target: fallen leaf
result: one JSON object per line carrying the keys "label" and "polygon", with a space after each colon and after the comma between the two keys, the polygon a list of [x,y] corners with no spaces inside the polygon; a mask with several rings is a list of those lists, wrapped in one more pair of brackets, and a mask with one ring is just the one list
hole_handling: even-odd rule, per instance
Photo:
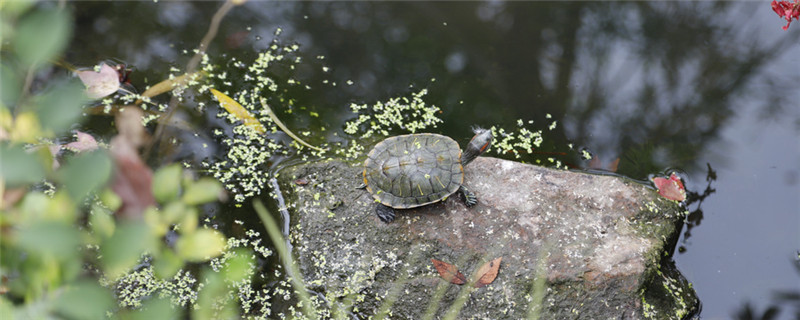
{"label": "fallen leaf", "polygon": [[152,172],[148,166],[142,161],[137,152],[130,142],[126,140],[121,136],[116,136],[111,141],[111,152],[115,165],[114,176],[111,184],[111,188],[120,198],[122,205],[118,211],[119,215],[129,218],[133,218],[140,217],[145,208],[156,203],[152,191]]}
{"label": "fallen leaf", "polygon": [[500,257],[486,263],[480,267],[476,274],[477,280],[474,285],[477,289],[487,285],[492,283],[495,279],[498,273],[502,257]]}
{"label": "fallen leaf", "polygon": [[217,90],[212,88],[210,90],[220,103],[222,107],[237,118],[243,121],[245,125],[250,126],[254,129],[259,133],[266,133],[266,128],[256,119],[251,115],[249,111],[242,106],[237,102],[223,93]]}
{"label": "fallen leaf", "polygon": [[612,172],[617,172],[620,160],[620,158],[618,157],[607,166],[608,170]]}
{"label": "fallen leaf", "polygon": [[144,113],[138,106],[125,106],[116,114],[115,121],[119,136],[121,136],[130,143],[133,147],[137,149],[143,145],[148,138],[143,122]]}
{"label": "fallen leaf", "polygon": [[607,171],[613,172],[617,172],[620,159],[619,157],[615,158],[611,163],[604,167],[602,161],[599,156],[594,156],[589,162],[588,167],[594,169],[609,170]]}
{"label": "fallen leaf", "polygon": [[668,199],[678,201],[683,201],[686,199],[686,195],[684,186],[680,178],[673,172],[668,179],[661,177],[656,177],[652,179],[660,195]]}
{"label": "fallen leaf", "polygon": [[87,88],[86,91],[89,98],[98,99],[109,95],[116,92],[120,87],[120,81],[118,72],[115,68],[104,63],[101,63],[99,72],[92,70],[84,70],[76,71],[78,76]]}
{"label": "fallen leaf", "polygon": [[152,86],[146,90],[141,94],[144,98],[145,97],[151,98],[160,94],[171,91],[174,88],[178,86],[185,85],[188,81],[186,80],[197,80],[197,78],[202,77],[203,74],[199,72],[196,73],[186,74],[176,77],[162,81]]}
{"label": "fallen leaf", "polygon": [[94,150],[98,148],[98,143],[94,137],[90,134],[79,131],[75,131],[75,135],[77,139],[77,141],[66,144],[62,147],[76,152],[89,151]]}
{"label": "fallen leaf", "polygon": [[119,134],[111,140],[110,146],[111,154],[115,164],[115,173],[110,188],[120,197],[122,204],[118,211],[119,215],[130,218],[140,217],[145,208],[156,204],[152,189],[153,174],[151,169],[144,163],[138,153],[138,149],[147,137],[142,123],[143,111],[137,107],[127,107],[118,113],[115,121]]}
{"label": "fallen leaf", "polygon": [[466,282],[466,278],[463,274],[459,272],[456,266],[447,263],[436,259],[431,259],[434,266],[442,278],[447,281],[454,284],[461,285]]}

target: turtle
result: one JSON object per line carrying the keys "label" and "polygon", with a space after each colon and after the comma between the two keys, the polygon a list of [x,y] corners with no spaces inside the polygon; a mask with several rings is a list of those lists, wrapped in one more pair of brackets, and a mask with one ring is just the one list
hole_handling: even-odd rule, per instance
{"label": "turtle", "polygon": [[388,138],[375,145],[364,162],[363,177],[364,186],[377,203],[376,211],[378,218],[387,224],[395,220],[395,209],[407,209],[419,207],[445,200],[451,195],[457,192],[463,193],[465,204],[470,207],[478,203],[476,196],[464,186],[464,167],[488,149],[492,141],[492,131],[476,128],[475,135],[462,152],[456,141],[444,135],[428,133],[407,134]]}

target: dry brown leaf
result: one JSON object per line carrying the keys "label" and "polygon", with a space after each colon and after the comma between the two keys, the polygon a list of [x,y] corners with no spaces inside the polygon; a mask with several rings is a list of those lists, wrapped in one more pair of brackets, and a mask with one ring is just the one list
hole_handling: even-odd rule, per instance
{"label": "dry brown leaf", "polygon": [[620,158],[618,157],[608,165],[608,170],[612,172],[617,172],[620,160]]}
{"label": "dry brown leaf", "polygon": [[442,278],[447,281],[454,284],[461,285],[466,282],[466,278],[463,274],[459,272],[457,267],[451,264],[435,259],[431,259],[434,266]]}
{"label": "dry brown leaf", "polygon": [[478,278],[474,285],[476,288],[480,288],[493,282],[497,276],[501,261],[503,257],[499,257],[486,263],[480,267],[476,275]]}
{"label": "dry brown leaf", "polygon": [[130,218],[139,218],[146,207],[156,204],[152,191],[152,171],[144,162],[137,151],[148,137],[142,122],[143,112],[139,107],[129,106],[120,111],[116,117],[116,124],[119,134],[110,141],[110,150],[115,166],[115,170],[111,185],[112,190],[122,199],[122,205],[118,211],[118,215]]}
{"label": "dry brown leaf", "polygon": [[141,216],[144,209],[156,203],[152,191],[152,172],[148,166],[142,161],[135,147],[126,139],[122,135],[118,135],[111,140],[111,154],[115,165],[114,176],[111,183],[111,189],[120,197],[122,204],[118,211],[118,215],[129,218],[137,218]]}
{"label": "dry brown leaf", "polygon": [[140,148],[148,138],[143,122],[144,112],[138,106],[126,106],[118,112],[115,118],[115,122],[120,136],[135,149]]}

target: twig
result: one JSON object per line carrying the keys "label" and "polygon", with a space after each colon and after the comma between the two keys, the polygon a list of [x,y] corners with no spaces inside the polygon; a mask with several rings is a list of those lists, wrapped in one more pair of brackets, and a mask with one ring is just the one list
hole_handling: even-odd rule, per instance
{"label": "twig", "polygon": [[[198,47],[198,50],[192,58],[187,64],[185,74],[190,74],[194,72],[211,42],[216,35],[218,31],[221,20],[234,6],[242,2],[243,1],[227,0],[217,11],[212,18],[209,28]],[[174,96],[170,99],[170,101],[167,112],[158,122],[154,135],[153,143],[149,144],[144,153],[144,158],[147,159],[152,149],[153,144],[156,141],[160,141],[164,131],[165,125],[172,118],[177,108],[178,98]]]}

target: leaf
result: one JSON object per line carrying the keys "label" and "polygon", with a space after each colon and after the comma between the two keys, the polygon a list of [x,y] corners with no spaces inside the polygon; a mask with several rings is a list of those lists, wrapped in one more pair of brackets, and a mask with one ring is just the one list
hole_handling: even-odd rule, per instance
{"label": "leaf", "polygon": [[63,145],[63,149],[64,148],[77,152],[86,151],[91,151],[97,149],[99,145],[95,138],[90,134],[75,130],[77,141],[73,142]]}
{"label": "leaf", "polygon": [[232,255],[225,262],[223,269],[223,273],[227,282],[234,283],[238,283],[253,276],[252,265],[254,265],[255,261],[253,254],[243,249],[237,249],[232,251]]}
{"label": "leaf", "polygon": [[111,140],[111,152],[115,165],[114,177],[111,184],[111,188],[121,199],[122,205],[119,209],[120,215],[132,218],[141,216],[144,209],[151,205],[155,205],[155,199],[152,192],[152,171],[141,159],[133,146],[129,142],[121,136],[117,136]]}
{"label": "leaf", "polygon": [[480,267],[476,274],[477,280],[474,285],[477,289],[487,285],[492,283],[495,279],[498,273],[502,257],[500,257],[486,263]]}
{"label": "leaf", "polygon": [[17,240],[20,247],[27,251],[47,254],[51,254],[60,259],[68,259],[78,252],[81,242],[81,233],[71,225],[60,222],[40,220],[29,227],[21,229]]}
{"label": "leaf", "polygon": [[172,200],[177,198],[180,191],[180,187],[182,171],[181,165],[176,163],[162,168],[156,171],[154,175],[152,188],[154,196],[160,203],[165,204]]}
{"label": "leaf", "polygon": [[199,229],[192,233],[183,235],[176,242],[175,247],[179,257],[183,258],[191,262],[201,262],[220,255],[224,249],[226,244],[226,240],[224,236],[216,230],[210,229]]}
{"label": "leaf", "polygon": [[105,184],[108,180],[110,176],[112,167],[109,157],[104,150],[99,150],[91,152],[82,153],[70,158],[66,164],[59,170],[58,175],[59,181],[65,186],[67,191],[76,203],[80,203],[89,193]]}
{"label": "leaf", "polygon": [[106,312],[112,310],[115,304],[111,291],[99,285],[96,281],[86,280],[81,281],[64,286],[62,292],[55,300],[53,306],[56,311],[61,315],[65,315],[73,319],[100,319],[106,317]]}
{"label": "leaf", "polygon": [[99,72],[95,72],[93,69],[87,70],[76,71],[77,75],[86,87],[87,96],[93,99],[99,99],[114,93],[120,88],[120,80],[118,72],[115,68],[104,63],[101,63]]}
{"label": "leaf", "polygon": [[[158,295],[153,295],[144,301],[141,308],[134,308],[124,310],[130,312],[130,317],[127,319],[136,320],[168,319],[181,319],[177,310],[172,306],[168,297],[161,297]],[[122,319],[126,319],[126,317],[121,317]]]}
{"label": "leaf", "polygon": [[192,74],[186,74],[170,79],[165,80],[158,83],[152,86],[146,90],[140,95],[150,98],[169,91],[178,86],[185,85],[187,82],[187,80],[196,80],[203,75],[200,71]]}
{"label": "leaf", "polygon": [[239,119],[243,121],[246,126],[250,126],[258,132],[262,134],[266,132],[266,128],[256,119],[250,114],[250,112],[234,100],[221,92],[213,88],[209,90],[212,92],[212,93],[220,103],[221,106],[230,113]]}
{"label": "leaf", "polygon": [[456,266],[447,263],[442,261],[438,260],[432,258],[431,260],[434,266],[442,278],[447,281],[454,284],[461,285],[466,283],[466,278],[463,274],[459,272]]}
{"label": "leaf", "polygon": [[669,179],[661,177],[656,177],[652,179],[660,195],[668,199],[678,201],[684,201],[686,197],[685,189],[681,180],[675,173],[671,173]]}
{"label": "leaf", "polygon": [[198,205],[217,200],[220,198],[220,194],[223,192],[223,188],[219,181],[209,178],[201,178],[187,186],[185,192],[182,197],[183,202],[189,205]]}
{"label": "leaf", "polygon": [[0,176],[8,187],[22,186],[28,184],[39,182],[45,177],[45,169],[36,154],[29,153],[20,145],[10,145],[3,141],[0,145]]}
{"label": "leaf", "polygon": [[60,81],[56,83],[52,87],[36,98],[37,105],[36,112],[39,120],[43,129],[57,135],[68,129],[81,120],[83,109],[83,104],[88,100],[84,93],[84,88],[77,80],[71,79],[64,81]]}
{"label": "leaf", "polygon": [[0,102],[4,104],[7,107],[17,105],[17,101],[21,93],[23,85],[22,79],[6,64],[0,64],[0,92],[3,92],[0,96]]}
{"label": "leaf", "polygon": [[148,138],[143,122],[144,112],[139,107],[133,106],[125,106],[117,114],[115,118],[116,126],[120,136],[127,141],[134,148],[140,148]]}
{"label": "leaf", "polygon": [[72,23],[69,12],[65,10],[61,10],[54,7],[50,9],[39,10],[25,17],[20,21],[15,37],[14,47],[18,56],[21,61],[30,66],[50,60],[60,54],[62,50],[66,48],[72,31]]}
{"label": "leaf", "polygon": [[152,234],[148,225],[141,221],[136,221],[122,224],[115,228],[113,235],[107,240],[100,245],[100,251],[105,273],[112,280],[133,268],[138,262],[142,254],[151,250],[155,245],[155,238]]}

